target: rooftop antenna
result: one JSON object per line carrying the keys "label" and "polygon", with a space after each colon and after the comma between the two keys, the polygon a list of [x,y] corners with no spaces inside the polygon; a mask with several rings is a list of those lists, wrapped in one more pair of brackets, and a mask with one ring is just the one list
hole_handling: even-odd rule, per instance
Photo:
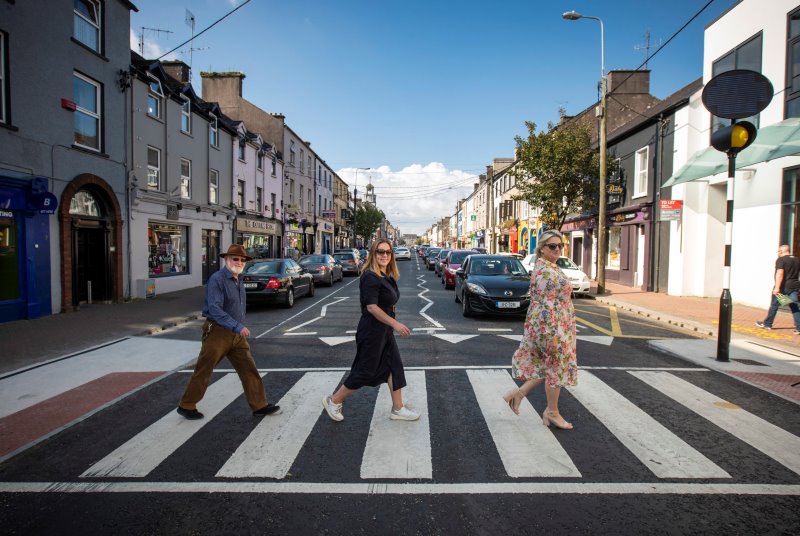
{"label": "rooftop antenna", "polygon": [[145,31],[150,31],[158,33],[159,32],[168,34],[173,33],[172,31],[155,28],[145,27],[142,26],[141,29],[139,45],[139,51],[141,56],[144,57],[144,39]]}
{"label": "rooftop antenna", "polygon": [[655,47],[661,47],[661,41],[660,39],[658,45],[651,45],[650,42],[651,35],[649,30],[647,30],[644,35],[645,39],[645,45],[635,45],[634,50],[638,51],[645,50],[645,56],[644,69],[647,70],[647,66],[649,59],[649,49]]}
{"label": "rooftop antenna", "polygon": [[[194,40],[195,22],[195,15],[187,9],[185,11],[185,22],[191,29],[192,39],[190,42]],[[192,65],[192,53],[195,49],[190,45],[189,52],[189,64],[190,72]]]}

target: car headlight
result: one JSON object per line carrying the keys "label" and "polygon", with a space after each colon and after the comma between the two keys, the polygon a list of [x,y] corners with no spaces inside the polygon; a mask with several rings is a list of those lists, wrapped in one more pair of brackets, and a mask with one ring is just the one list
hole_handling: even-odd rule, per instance
{"label": "car headlight", "polygon": [[485,295],[489,294],[487,292],[481,285],[473,283],[467,282],[467,286],[470,291],[476,294]]}

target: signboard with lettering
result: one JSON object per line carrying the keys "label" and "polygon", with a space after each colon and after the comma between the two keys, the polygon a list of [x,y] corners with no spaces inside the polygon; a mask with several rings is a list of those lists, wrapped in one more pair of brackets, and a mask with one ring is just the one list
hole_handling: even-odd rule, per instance
{"label": "signboard with lettering", "polygon": [[682,200],[660,200],[660,214],[659,221],[681,221],[682,205]]}
{"label": "signboard with lettering", "polygon": [[42,192],[44,193],[33,194],[31,197],[31,204],[35,210],[37,210],[42,214],[54,214],[58,205],[58,201],[55,195],[49,192]]}
{"label": "signboard with lettering", "polygon": [[251,232],[265,234],[280,234],[278,224],[270,221],[248,219],[242,218],[237,218],[236,225],[238,231],[243,232]]}
{"label": "signboard with lettering", "polygon": [[336,211],[334,210],[322,210],[320,215],[324,218],[330,219],[334,219],[336,216]]}

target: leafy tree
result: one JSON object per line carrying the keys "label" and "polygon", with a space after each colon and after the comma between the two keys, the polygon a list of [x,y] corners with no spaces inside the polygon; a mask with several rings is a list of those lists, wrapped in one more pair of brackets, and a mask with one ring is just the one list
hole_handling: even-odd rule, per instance
{"label": "leafy tree", "polygon": [[[531,208],[540,208],[542,221],[552,228],[560,229],[568,214],[588,211],[596,206],[598,194],[599,154],[591,149],[591,130],[589,126],[569,119],[557,125],[548,122],[548,131],[536,132],[536,123],[526,122],[528,133],[527,137],[516,136],[517,161],[510,174],[516,178],[516,185],[520,193],[516,198],[527,201]],[[612,173],[613,160],[608,158],[608,175]]]}
{"label": "leafy tree", "polygon": [[364,203],[356,208],[356,234],[364,239],[365,244],[379,227],[385,218],[384,213],[380,210],[368,203]]}

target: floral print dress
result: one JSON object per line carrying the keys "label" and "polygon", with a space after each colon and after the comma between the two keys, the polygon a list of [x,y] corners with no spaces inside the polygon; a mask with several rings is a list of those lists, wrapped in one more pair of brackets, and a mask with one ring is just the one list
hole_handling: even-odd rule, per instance
{"label": "floral print dress", "polygon": [[576,329],[573,305],[571,298],[572,286],[569,280],[557,265],[540,257],[535,263],[531,278],[530,290],[531,302],[525,320],[523,337],[519,347],[512,356],[512,375],[515,379],[524,380],[543,378],[548,388],[577,385]]}

